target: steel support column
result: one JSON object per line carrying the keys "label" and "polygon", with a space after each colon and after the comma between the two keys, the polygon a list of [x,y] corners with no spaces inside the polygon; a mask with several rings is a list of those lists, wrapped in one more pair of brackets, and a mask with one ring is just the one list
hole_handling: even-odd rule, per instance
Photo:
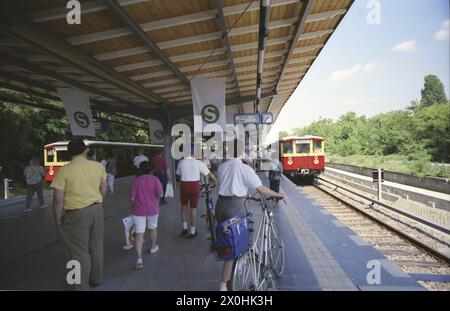
{"label": "steel support column", "polygon": [[[223,8],[222,5],[221,0],[215,0],[215,3],[217,11],[217,16],[221,30],[222,30],[222,36],[221,36],[223,43],[225,47],[229,65],[230,65],[232,70],[233,78],[236,84],[238,96],[240,97],[241,96],[240,91],[239,81],[237,75],[232,52],[229,41],[227,30],[227,28],[225,24]],[[243,113],[243,110],[242,103],[239,103],[239,112]]]}
{"label": "steel support column", "polygon": [[291,60],[294,50],[301,34],[304,30],[308,15],[309,15],[312,9],[313,4],[313,0],[303,0],[298,19],[296,24],[294,30],[292,37],[289,43],[288,49],[283,63],[281,68],[275,89],[277,92],[283,75],[285,72],[290,60]]}
{"label": "steel support column", "polygon": [[256,86],[256,91],[255,112],[259,112],[259,106],[261,98],[261,89],[264,60],[265,49],[268,35],[269,35],[269,30],[268,28],[270,12],[270,0],[260,0],[259,28],[258,47],[257,77]]}

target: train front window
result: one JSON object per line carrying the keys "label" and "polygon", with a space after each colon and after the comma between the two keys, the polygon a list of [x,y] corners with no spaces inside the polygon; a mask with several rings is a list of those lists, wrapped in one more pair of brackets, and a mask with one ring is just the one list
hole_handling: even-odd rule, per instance
{"label": "train front window", "polygon": [[292,141],[288,142],[284,142],[283,145],[283,153],[285,154],[289,154],[293,153],[293,146]]}
{"label": "train front window", "polygon": [[310,146],[309,142],[297,142],[296,145],[296,153],[309,153],[310,151]]}
{"label": "train front window", "polygon": [[58,150],[57,153],[57,158],[58,162],[69,162],[71,161],[71,157],[68,151],[66,150]]}
{"label": "train front window", "polygon": [[322,150],[322,141],[314,141],[313,144],[313,148],[314,152],[321,152]]}
{"label": "train front window", "polygon": [[46,162],[52,163],[53,161],[54,163],[54,153],[53,149],[48,149],[50,150],[46,150]]}

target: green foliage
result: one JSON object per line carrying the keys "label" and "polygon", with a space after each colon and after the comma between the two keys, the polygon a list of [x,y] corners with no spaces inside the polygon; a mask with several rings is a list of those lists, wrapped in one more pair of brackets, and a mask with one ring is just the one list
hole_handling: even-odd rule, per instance
{"label": "green foliage", "polygon": [[438,77],[434,75],[429,75],[425,77],[425,82],[424,87],[421,91],[421,105],[424,107],[429,107],[436,104],[441,104],[447,102],[447,98],[444,90],[444,86]]}
{"label": "green foliage", "polygon": [[346,164],[369,168],[382,168],[388,170],[409,174],[413,174],[418,177],[429,176],[433,176],[445,178],[450,178],[450,164],[438,163],[430,163],[427,157],[418,153],[410,157],[403,155],[391,155],[387,156],[375,155],[353,155],[344,157],[337,155],[327,155],[327,162]]}
{"label": "green foliage", "polygon": [[280,131],[279,134],[279,139],[283,138],[289,135],[289,133],[285,131]]}
{"label": "green foliage", "polygon": [[415,100],[414,100],[410,102],[410,106],[407,107],[407,111],[414,113],[416,113],[421,107],[421,105],[419,101]]}
{"label": "green foliage", "polygon": [[428,174],[435,176],[449,176],[449,165],[435,165],[431,162],[450,163],[450,104],[445,95],[442,84],[437,77],[431,75],[426,77],[421,102],[413,101],[406,110],[394,111],[369,118],[358,116],[353,112],[349,112],[342,116],[336,121],[321,118],[305,127],[294,130],[294,134],[299,135],[309,134],[325,137],[325,146],[327,154],[331,159],[335,158],[342,159],[358,157],[359,165],[366,162],[363,157],[370,158],[370,167],[375,167],[389,163],[384,160],[396,157],[395,161],[403,161],[398,165],[402,171],[412,173],[421,176]]}
{"label": "green foliage", "polygon": [[368,129],[373,131],[373,143],[375,148],[373,153],[386,155],[395,154],[401,154],[405,155],[408,154],[415,149],[416,144],[414,134],[414,127],[412,123],[412,115],[404,111],[396,111],[385,114],[382,114],[374,117],[368,122],[372,125]]}
{"label": "green foliage", "polygon": [[417,140],[421,142],[432,156],[433,160],[440,162],[450,162],[450,157],[449,153],[450,149],[450,101],[449,103],[437,104],[429,107],[421,108],[416,114],[414,118],[414,131],[417,136]]}
{"label": "green foliage", "polygon": [[431,157],[424,149],[418,149],[412,153],[407,156],[407,161],[408,159],[407,165],[412,173],[419,177],[424,177],[429,170]]}

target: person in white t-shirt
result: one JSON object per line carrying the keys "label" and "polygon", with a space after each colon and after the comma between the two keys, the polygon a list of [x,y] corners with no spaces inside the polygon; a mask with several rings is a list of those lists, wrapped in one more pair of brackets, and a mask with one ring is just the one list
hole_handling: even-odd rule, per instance
{"label": "person in white t-shirt", "polygon": [[[195,229],[196,221],[196,214],[198,203],[200,196],[200,179],[201,175],[209,177],[215,181],[217,181],[215,176],[207,167],[203,162],[192,157],[186,157],[179,162],[176,172],[180,177],[181,182],[180,187],[180,193],[182,217],[182,224],[183,228],[181,233],[182,237],[188,234],[188,238],[194,238],[197,234]],[[187,220],[188,208],[190,202],[190,230],[188,230]]]}
{"label": "person in white t-shirt", "polygon": [[107,157],[106,153],[104,153],[101,161],[100,162],[105,169],[106,171]]}
{"label": "person in white t-shirt", "polygon": [[[208,169],[212,172],[210,160],[209,161],[208,156],[204,155],[202,161],[202,163],[204,163]],[[208,176],[205,176],[201,175],[201,180],[200,180],[202,184],[205,183],[205,184],[209,183],[209,179]]]}
{"label": "person in white t-shirt", "polygon": [[137,154],[134,158],[133,161],[133,165],[137,168],[135,169],[139,169],[140,164],[145,161],[148,162],[150,162],[149,161],[148,157],[144,155],[144,150],[142,149],[138,149]]}
{"label": "person in white t-shirt", "polygon": [[213,147],[211,151],[212,151],[207,157],[210,163],[210,170],[215,174],[217,174],[217,171],[222,159],[219,159],[219,157],[216,153],[216,148]]}
{"label": "person in white t-shirt", "polygon": [[[232,158],[220,165],[218,171],[218,180],[219,184],[218,191],[219,196],[217,201],[215,211],[218,224],[235,216],[245,217],[246,215],[244,204],[245,197],[250,189],[259,191],[263,196],[279,198],[283,198],[282,194],[273,191],[263,185],[261,180],[252,168],[243,162],[246,153],[242,152],[242,154],[236,158]],[[220,286],[220,291],[226,291],[231,277],[233,265],[233,260],[225,260],[222,271],[222,278]]]}

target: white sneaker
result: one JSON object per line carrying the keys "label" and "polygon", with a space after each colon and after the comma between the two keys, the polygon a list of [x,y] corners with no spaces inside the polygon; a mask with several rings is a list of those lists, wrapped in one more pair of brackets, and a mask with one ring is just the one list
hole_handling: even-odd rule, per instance
{"label": "white sneaker", "polygon": [[129,250],[133,248],[134,246],[130,244],[128,245],[123,246],[124,251],[125,250]]}
{"label": "white sneaker", "polygon": [[25,208],[24,212],[30,212],[33,210],[30,208],[26,209]]}
{"label": "white sneaker", "polygon": [[156,253],[159,249],[159,246],[157,245],[153,247],[152,247],[149,252],[152,254]]}
{"label": "white sneaker", "polygon": [[135,264],[135,269],[138,270],[143,268],[143,262],[142,258],[138,258]]}
{"label": "white sneaker", "polygon": [[49,207],[45,204],[41,206],[42,209],[47,208],[45,207]]}
{"label": "white sneaker", "polygon": [[219,288],[219,291],[228,291],[228,289],[226,283],[222,283],[222,281]]}

